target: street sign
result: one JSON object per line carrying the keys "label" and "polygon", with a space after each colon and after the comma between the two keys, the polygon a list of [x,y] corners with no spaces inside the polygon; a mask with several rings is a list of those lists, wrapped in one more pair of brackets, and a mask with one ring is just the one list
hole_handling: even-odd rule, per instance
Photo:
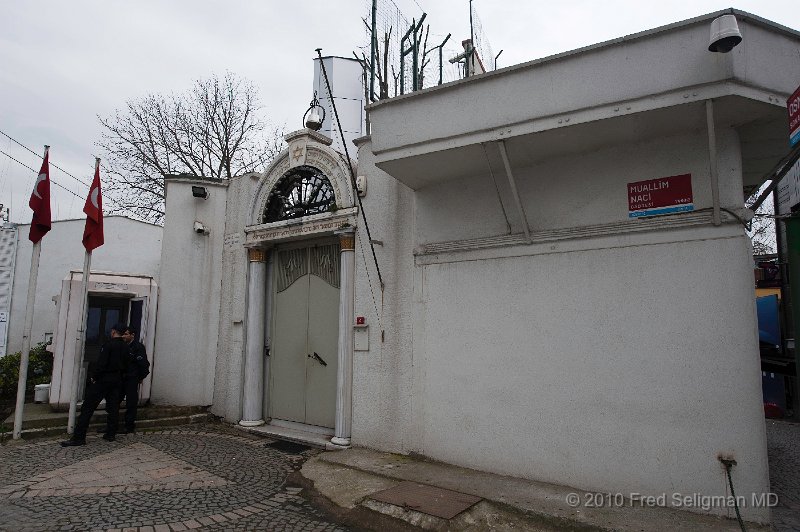
{"label": "street sign", "polygon": [[691,173],[649,180],[627,183],[629,210],[629,217],[632,218],[689,211],[694,210],[691,180]]}
{"label": "street sign", "polygon": [[789,130],[790,146],[793,146],[799,142],[800,142],[800,87],[798,87],[796,91],[787,99],[787,108],[789,116]]}

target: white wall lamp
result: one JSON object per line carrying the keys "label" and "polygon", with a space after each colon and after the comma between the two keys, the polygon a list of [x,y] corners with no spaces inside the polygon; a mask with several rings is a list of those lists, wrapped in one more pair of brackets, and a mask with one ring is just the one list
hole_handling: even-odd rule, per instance
{"label": "white wall lamp", "polygon": [[742,36],[737,23],[736,16],[728,14],[718,17],[712,21],[710,31],[710,42],[708,50],[712,52],[726,53],[729,52],[742,41]]}

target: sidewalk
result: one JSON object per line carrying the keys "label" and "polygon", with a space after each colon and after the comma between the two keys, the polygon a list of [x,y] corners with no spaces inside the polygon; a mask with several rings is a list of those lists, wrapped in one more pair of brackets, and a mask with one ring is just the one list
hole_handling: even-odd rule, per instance
{"label": "sidewalk", "polygon": [[[727,519],[666,508],[653,508],[636,506],[589,508],[582,505],[574,508],[567,504],[567,494],[584,492],[566,487],[480,472],[455,466],[358,448],[323,453],[307,461],[300,472],[320,494],[342,509],[362,512],[366,509],[378,514],[387,515],[428,530],[598,530],[643,531],[687,530],[739,532],[740,528],[736,519]],[[465,505],[477,502],[452,518],[437,517],[416,510],[431,506],[431,512],[443,515],[458,505],[459,500]],[[377,494],[395,486],[402,492],[391,504],[392,494]],[[748,531],[768,531],[770,527],[746,523]],[[452,491],[448,493],[431,490],[430,486]]]}

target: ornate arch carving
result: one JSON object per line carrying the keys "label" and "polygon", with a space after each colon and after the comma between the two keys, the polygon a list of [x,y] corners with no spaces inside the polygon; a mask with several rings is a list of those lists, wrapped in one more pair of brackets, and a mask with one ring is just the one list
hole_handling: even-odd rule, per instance
{"label": "ornate arch carving", "polygon": [[280,154],[260,177],[255,190],[248,220],[248,226],[264,225],[263,215],[270,199],[270,194],[281,179],[299,167],[306,167],[317,171],[327,179],[332,189],[335,200],[336,210],[346,209],[354,206],[354,197],[350,180],[350,174],[343,157],[329,147],[332,141],[321,134],[307,130],[302,130],[286,135],[289,147]]}

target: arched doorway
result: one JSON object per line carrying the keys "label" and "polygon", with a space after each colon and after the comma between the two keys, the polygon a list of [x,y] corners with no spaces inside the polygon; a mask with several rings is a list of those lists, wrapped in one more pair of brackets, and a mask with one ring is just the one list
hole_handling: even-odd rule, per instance
{"label": "arched doorway", "polygon": [[357,214],[349,171],[341,155],[330,149],[330,139],[308,129],[287,135],[288,148],[259,179],[251,205],[250,224],[245,227],[245,245],[248,249],[248,289],[243,404],[241,426],[258,427],[269,417],[269,425],[334,436],[330,441],[336,445],[349,445],[351,420],[354,276],[354,235]]}

